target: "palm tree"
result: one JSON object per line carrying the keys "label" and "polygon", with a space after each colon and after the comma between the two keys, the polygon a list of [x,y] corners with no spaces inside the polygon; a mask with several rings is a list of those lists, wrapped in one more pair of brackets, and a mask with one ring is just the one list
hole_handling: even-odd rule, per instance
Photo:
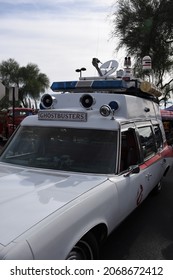
{"label": "palm tree", "polygon": [[12,84],[16,84],[17,86],[18,80],[18,75],[20,66],[19,65],[14,59],[11,58],[6,61],[2,61],[2,63],[0,65],[0,75],[2,82],[5,85],[3,86],[9,87],[11,83]]}
{"label": "palm tree", "polygon": [[127,54],[133,57],[135,61],[135,66],[139,71],[139,65],[141,65],[141,60],[145,55],[149,55],[152,59],[152,66],[155,79],[158,87],[165,91],[165,96],[170,94],[168,93],[173,90],[172,79],[171,77],[168,82],[164,83],[165,75],[170,75],[173,71],[173,19],[172,15],[173,9],[173,1],[169,0],[118,0],[118,7],[116,11],[113,15],[113,20],[114,28],[112,34],[113,37],[118,37],[119,39],[117,50],[122,47],[126,47]]}
{"label": "palm tree", "polygon": [[40,93],[44,93],[46,88],[50,87],[49,86],[49,80],[47,76],[45,74],[41,73],[37,65],[35,64],[30,63],[25,67],[21,67],[19,70],[19,98],[24,106],[25,106],[25,102],[24,101],[26,97],[29,97],[35,100],[36,100],[40,97]]}
{"label": "palm tree", "polygon": [[[49,80],[46,74],[40,72],[40,71],[37,65],[32,63],[28,63],[26,67],[20,67],[19,64],[13,59],[11,58],[6,61],[2,61],[0,65],[0,75],[2,82],[6,87],[8,93],[8,88],[11,86],[17,86],[19,89],[19,102],[23,104],[24,107],[27,107],[27,104],[25,103],[26,97],[30,97],[31,99],[36,100],[40,97],[40,94],[45,92],[45,91],[49,86]],[[6,96],[0,103],[4,105],[3,106],[9,107],[9,101],[7,95]]]}

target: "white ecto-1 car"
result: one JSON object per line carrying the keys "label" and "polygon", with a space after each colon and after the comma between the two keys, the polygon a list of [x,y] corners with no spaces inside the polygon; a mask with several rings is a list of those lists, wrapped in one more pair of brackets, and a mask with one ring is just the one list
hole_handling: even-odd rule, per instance
{"label": "white ecto-1 car", "polygon": [[117,78],[113,76],[100,75],[100,77],[80,78],[79,81],[55,82],[52,85],[53,94],[44,94],[41,101],[41,108],[37,115],[26,117],[12,136],[1,154],[0,161],[0,259],[14,260],[49,259],[99,259],[99,247],[107,237],[148,195],[153,190],[158,191],[161,187],[161,179],[168,173],[173,161],[172,148],[167,145],[157,100],[154,93],[158,95],[159,91],[150,84],[136,79]]}

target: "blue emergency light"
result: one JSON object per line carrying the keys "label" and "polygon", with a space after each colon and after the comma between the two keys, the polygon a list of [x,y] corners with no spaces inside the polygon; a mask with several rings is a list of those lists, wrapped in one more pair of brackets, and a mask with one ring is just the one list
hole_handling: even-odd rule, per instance
{"label": "blue emergency light", "polygon": [[91,91],[100,90],[100,91],[105,90],[124,90],[124,91],[128,88],[127,83],[127,82],[121,79],[116,79],[118,80],[87,80],[71,81],[57,82],[53,82],[51,86],[52,91],[56,92],[60,91],[69,92],[73,92],[81,90],[87,90]]}

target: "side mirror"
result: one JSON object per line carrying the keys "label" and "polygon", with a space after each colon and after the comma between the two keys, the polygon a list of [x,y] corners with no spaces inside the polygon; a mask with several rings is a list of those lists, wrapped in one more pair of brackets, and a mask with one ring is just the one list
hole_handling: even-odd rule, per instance
{"label": "side mirror", "polygon": [[130,166],[127,172],[124,176],[125,177],[127,177],[131,174],[136,174],[140,172],[140,167],[137,165],[133,165],[131,166]]}

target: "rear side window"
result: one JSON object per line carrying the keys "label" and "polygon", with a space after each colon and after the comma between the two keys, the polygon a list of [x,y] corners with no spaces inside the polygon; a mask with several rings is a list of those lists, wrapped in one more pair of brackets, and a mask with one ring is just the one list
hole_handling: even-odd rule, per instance
{"label": "rear side window", "polygon": [[164,148],[163,147],[163,140],[161,131],[159,125],[154,125],[154,131],[156,144],[157,150]]}
{"label": "rear side window", "polygon": [[138,129],[140,142],[143,156],[144,159],[146,159],[152,156],[156,153],[156,149],[155,138],[153,133],[152,128],[151,126],[147,126],[143,127],[139,127]]}
{"label": "rear side window", "polygon": [[139,164],[140,160],[140,155],[139,146],[137,142],[136,134],[135,129],[129,129],[125,131],[122,131],[121,134],[121,155],[120,168],[120,172],[121,172],[128,169],[131,165],[134,165]]}
{"label": "rear side window", "polygon": [[166,138],[168,145],[172,145],[173,143],[173,121],[172,119],[168,120],[164,120],[163,118],[163,123],[164,129],[166,136]]}

